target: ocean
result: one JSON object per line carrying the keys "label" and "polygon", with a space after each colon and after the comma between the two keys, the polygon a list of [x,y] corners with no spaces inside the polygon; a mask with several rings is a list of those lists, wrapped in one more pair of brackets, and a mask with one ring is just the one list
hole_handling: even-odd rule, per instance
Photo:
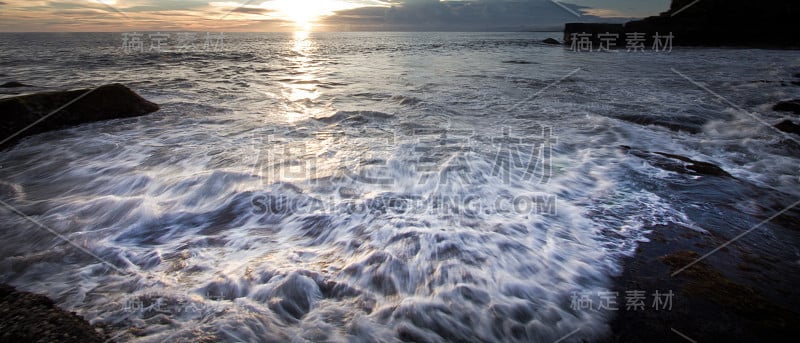
{"label": "ocean", "polygon": [[[142,46],[132,45],[122,33],[4,33],[0,35],[0,79],[62,90],[120,82],[162,107],[149,116],[94,123],[32,136],[0,154],[0,200],[19,211],[0,208],[0,282],[51,297],[58,305],[105,326],[119,342],[205,341],[468,342],[582,342],[607,338],[616,310],[575,306],[580,294],[599,303],[608,292],[624,292],[612,280],[625,270],[621,261],[666,226],[732,239],[800,198],[800,146],[796,137],[769,128],[790,115],[771,110],[778,101],[800,97],[800,89],[788,83],[800,69],[797,51],[674,47],[669,51],[580,52],[540,42],[561,33],[228,33],[201,33],[178,45],[179,33],[169,33],[159,47],[144,33]],[[774,256],[775,285],[797,285],[798,235],[787,223],[771,222],[737,241],[762,255]],[[675,171],[645,157],[659,151],[717,165],[733,177],[727,178]],[[797,297],[783,297],[786,304],[799,304]]]}

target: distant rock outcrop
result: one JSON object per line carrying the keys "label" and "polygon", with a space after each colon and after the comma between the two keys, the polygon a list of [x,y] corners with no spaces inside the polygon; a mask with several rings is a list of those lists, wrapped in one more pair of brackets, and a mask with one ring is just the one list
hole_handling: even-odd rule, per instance
{"label": "distant rock outcrop", "polygon": [[146,100],[122,84],[110,84],[91,89],[83,89],[64,91],[46,92],[17,96],[0,99],[0,114],[2,118],[0,125],[0,149],[6,148],[14,144],[19,138],[43,132],[60,129],[84,123],[120,118],[134,117],[144,115],[158,110],[159,106]]}
{"label": "distant rock outcrop", "polygon": [[656,16],[623,24],[602,24],[570,23],[565,26],[565,44],[571,44],[572,33],[585,33],[592,34],[592,39],[596,45],[599,41],[597,34],[607,33],[622,33],[617,45],[624,44],[625,33],[645,33],[646,44],[652,44],[654,34],[666,35],[670,33],[674,36],[673,45],[716,46],[746,46],[794,48],[800,47],[800,25],[795,24],[800,14],[800,1],[770,0],[753,1],[749,0],[673,0],[669,10]]}
{"label": "distant rock outcrop", "polygon": [[546,38],[548,39],[544,39],[542,42],[546,44],[559,45],[562,43],[553,38]]}

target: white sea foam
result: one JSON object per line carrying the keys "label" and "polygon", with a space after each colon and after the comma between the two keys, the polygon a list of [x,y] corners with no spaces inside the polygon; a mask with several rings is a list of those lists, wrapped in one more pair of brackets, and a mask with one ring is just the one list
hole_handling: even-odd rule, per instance
{"label": "white sea foam", "polygon": [[[396,37],[397,51],[362,54],[384,45],[379,38],[325,36],[293,53],[268,44],[257,47],[276,54],[277,60],[252,56],[253,45],[233,45],[242,50],[167,64],[167,76],[147,74],[143,56],[121,56],[140,74],[131,79],[164,88],[141,90],[164,105],[161,112],[147,117],[99,123],[32,137],[0,155],[0,193],[8,203],[100,258],[96,259],[4,209],[2,240],[9,243],[1,253],[2,281],[53,297],[59,304],[98,322],[109,324],[120,341],[150,342],[171,341],[400,341],[549,342],[570,334],[564,342],[599,339],[608,332],[609,311],[577,310],[570,305],[573,292],[600,292],[611,288],[610,277],[620,272],[619,257],[631,255],[654,227],[674,224],[704,231],[681,210],[683,206],[646,189],[649,181],[680,177],[620,153],[618,145],[637,145],[640,149],[671,152],[718,163],[733,175],[785,190],[792,187],[797,158],[762,148],[762,161],[741,162],[754,149],[748,140],[760,142],[773,139],[734,112],[713,108],[736,119],[716,122],[712,113],[701,134],[678,133],[662,127],[640,125],[616,119],[616,112],[654,111],[653,115],[710,110],[694,105],[703,94],[687,100],[674,99],[676,93],[692,86],[675,75],[668,81],[647,79],[645,73],[667,74],[647,62],[671,60],[663,56],[597,55],[603,61],[557,85],[534,101],[522,101],[586,62],[587,57],[555,48],[466,35],[457,37],[453,54],[419,50],[407,36]],[[524,163],[538,161],[544,127],[552,129],[552,156],[542,165]],[[503,138],[528,141],[520,147],[503,146]],[[691,61],[702,57],[686,51],[673,58]],[[116,66],[97,66],[115,75],[123,74]],[[500,60],[535,60],[535,64],[511,64]],[[788,56],[776,51],[772,59],[783,62]],[[55,82],[67,82],[68,76],[54,73]],[[627,82],[607,83],[610,74]],[[86,80],[103,79],[99,74],[89,73]],[[187,89],[185,77],[196,83]]]}

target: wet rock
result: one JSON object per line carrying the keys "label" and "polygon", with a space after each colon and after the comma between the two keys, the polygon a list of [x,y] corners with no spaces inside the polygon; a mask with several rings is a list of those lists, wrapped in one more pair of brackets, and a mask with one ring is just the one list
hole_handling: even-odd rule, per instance
{"label": "wet rock", "polygon": [[719,167],[713,164],[707,162],[697,161],[678,155],[656,152],[657,154],[670,158],[681,161],[686,162],[685,168],[699,174],[706,175],[726,177],[731,177],[731,175],[723,170]]}
{"label": "wet rock", "polygon": [[558,45],[562,44],[559,41],[553,38],[548,38],[542,41],[542,42],[546,44]]}
{"label": "wet rock", "polygon": [[523,64],[521,65],[528,64],[532,64],[532,62],[523,60],[504,60],[506,61],[502,61],[502,63],[509,64]]}
{"label": "wet rock", "polygon": [[110,84],[91,89],[82,89],[65,91],[43,92],[0,99],[0,112],[4,118],[0,126],[0,138],[14,137],[1,145],[0,149],[8,147],[22,137],[91,122],[120,118],[136,117],[157,111],[159,106],[146,100],[122,84]]}
{"label": "wet rock", "polygon": [[792,112],[796,114],[800,114],[800,99],[794,99],[796,100],[782,101],[780,102],[774,106],[773,105],[773,110],[777,111],[786,112]]}
{"label": "wet rock", "polygon": [[60,309],[47,297],[26,292],[20,292],[8,285],[0,284],[0,342],[59,342],[74,343],[111,342],[109,338],[99,332],[91,325],[73,312],[67,312]]}
{"label": "wet rock", "polygon": [[632,148],[628,146],[620,146],[623,150],[633,155],[645,160],[653,166],[666,170],[684,174],[723,177],[732,177],[731,175],[716,165],[706,162],[698,161],[679,155],[660,152],[653,152]]}
{"label": "wet rock", "polygon": [[679,117],[663,118],[644,115],[620,115],[616,117],[621,120],[641,125],[652,125],[664,127],[672,131],[681,131],[696,134],[702,132],[702,127],[708,120],[695,116],[683,116]]}
{"label": "wet rock", "polygon": [[796,124],[793,122],[789,120],[785,120],[773,126],[783,132],[789,133],[796,134],[800,135],[800,125]]}
{"label": "wet rock", "polygon": [[743,284],[737,283],[725,277],[723,273],[700,260],[700,256],[697,252],[685,250],[662,256],[660,260],[671,268],[673,272],[680,272],[679,277],[689,279],[683,288],[686,293],[694,296],[698,296],[723,306],[743,316],[760,319],[769,316],[771,321],[784,321],[797,323],[797,315],[774,304],[764,297],[756,290]]}
{"label": "wet rock", "polygon": [[0,83],[0,88],[10,88],[29,87],[33,87],[16,81],[12,81],[1,84]]}

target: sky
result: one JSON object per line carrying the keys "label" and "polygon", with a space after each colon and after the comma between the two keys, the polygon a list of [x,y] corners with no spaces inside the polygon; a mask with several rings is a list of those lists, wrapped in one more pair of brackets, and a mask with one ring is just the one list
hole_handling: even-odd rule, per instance
{"label": "sky", "polygon": [[288,31],[512,31],[560,29],[565,22],[619,22],[658,14],[667,10],[671,0],[451,0],[183,0],[0,0],[0,32],[18,31],[29,32],[37,31],[54,32],[86,31],[95,32],[166,31],[198,31],[202,32],[243,31],[269,32]]}

